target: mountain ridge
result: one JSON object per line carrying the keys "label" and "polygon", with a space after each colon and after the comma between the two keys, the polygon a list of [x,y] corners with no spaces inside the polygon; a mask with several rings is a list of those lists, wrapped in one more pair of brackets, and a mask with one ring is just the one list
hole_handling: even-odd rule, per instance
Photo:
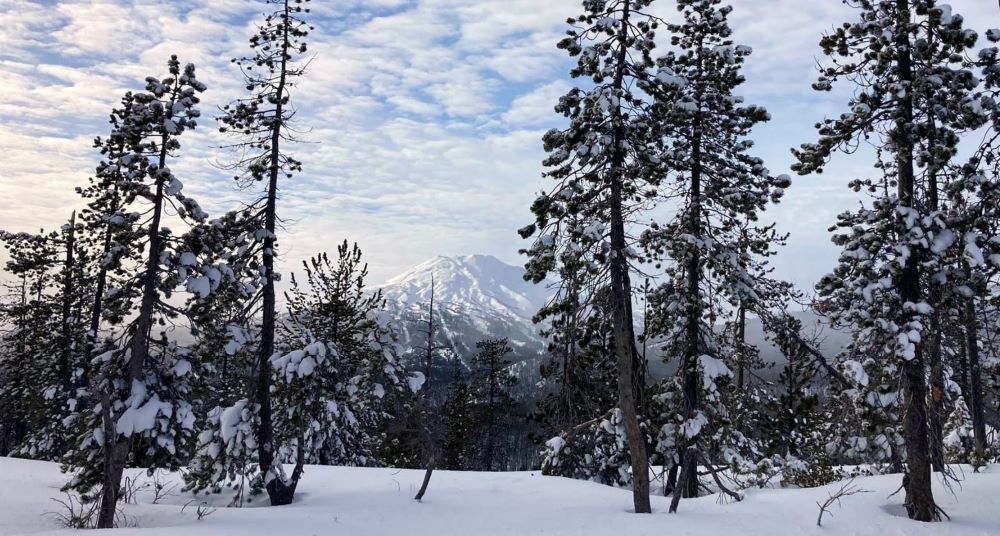
{"label": "mountain ridge", "polygon": [[[475,343],[488,338],[508,337],[514,350],[510,357],[524,385],[537,379],[539,366],[545,358],[548,343],[539,335],[540,327],[532,322],[532,317],[550,298],[554,290],[550,281],[536,284],[523,280],[524,268],[507,264],[490,255],[475,254],[455,256],[435,256],[371,289],[382,291],[386,301],[386,316],[394,324],[402,346],[409,349],[409,362],[422,368],[423,349],[426,345],[426,322],[433,280],[435,311],[435,347],[441,348],[438,374],[445,377],[453,372],[456,363],[468,370],[476,352]],[[832,356],[845,346],[850,336],[846,332],[829,328],[821,316],[809,309],[790,313],[802,322],[805,333],[821,330],[826,338],[822,345],[825,354]],[[749,317],[746,331],[748,343],[758,347],[765,362],[781,365],[785,360],[773,343],[768,340],[758,319]],[[660,357],[651,357],[649,364],[651,378],[664,377],[675,373],[676,363],[664,363]],[[761,372],[766,376],[776,375],[780,367]],[[637,318],[637,334],[642,332],[642,320]]]}

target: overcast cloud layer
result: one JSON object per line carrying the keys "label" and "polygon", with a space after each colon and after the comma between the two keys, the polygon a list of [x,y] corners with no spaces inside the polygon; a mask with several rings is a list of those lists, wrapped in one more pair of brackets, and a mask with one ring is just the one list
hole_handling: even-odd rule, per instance
{"label": "overcast cloud layer", "polygon": [[[280,209],[287,221],[281,244],[285,272],[311,253],[332,249],[343,238],[361,243],[376,283],[436,254],[487,253],[518,264],[516,229],[531,220],[527,207],[543,186],[541,134],[562,122],[551,107],[572,84],[566,73],[571,62],[555,47],[568,17],[580,13],[580,0],[314,0],[312,8],[316,29],[308,41],[315,58],[294,97],[305,142],[292,149],[304,161],[305,173],[285,183]],[[182,161],[172,166],[187,188],[211,213],[233,208],[240,198],[228,173],[212,165],[227,158],[211,117],[216,107],[241,94],[240,79],[229,58],[246,53],[246,40],[263,3],[238,0],[190,1],[29,2],[0,0],[0,229],[31,231],[59,226],[80,203],[72,188],[84,183],[98,160],[91,139],[105,132],[108,112],[126,90],[141,88],[145,75],[161,76],[170,53],[198,66],[199,77],[210,87],[204,96],[202,127],[183,136]],[[844,95],[811,92],[821,33],[855,15],[838,0],[733,0],[735,40],[755,48],[747,66],[746,101],[767,106],[774,119],[756,132],[757,150],[774,173],[788,172],[790,147],[814,140],[813,122],[843,109]],[[777,260],[778,274],[808,288],[833,265],[836,255],[825,229],[855,201],[845,186],[848,178],[868,172],[869,160],[840,158],[823,176],[798,178],[773,217],[793,238]],[[985,0],[952,0],[953,7],[979,32],[1000,24],[997,3]],[[672,1],[658,0],[660,13],[672,12]]]}

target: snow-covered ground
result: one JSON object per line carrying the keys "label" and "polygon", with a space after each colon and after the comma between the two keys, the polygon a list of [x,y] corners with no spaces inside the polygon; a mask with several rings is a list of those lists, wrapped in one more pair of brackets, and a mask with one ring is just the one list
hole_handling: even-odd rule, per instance
{"label": "snow-covered ground", "polygon": [[[423,504],[411,499],[423,473],[410,470],[309,467],[294,505],[272,508],[259,499],[251,508],[224,508],[229,496],[214,496],[218,510],[199,522],[194,503],[182,510],[191,497],[177,493],[153,505],[151,492],[140,492],[137,504],[124,508],[133,527],[114,531],[123,536],[181,535],[186,536],[264,535],[427,536],[547,535],[588,536],[623,534],[631,536],[733,535],[748,536],[811,535],[1000,535],[1000,464],[978,475],[964,468],[964,479],[951,495],[938,481],[935,491],[938,501],[951,516],[951,522],[931,524],[912,523],[902,515],[901,494],[887,498],[900,484],[899,476],[860,477],[855,483],[872,492],[848,497],[817,527],[817,501],[823,501],[839,484],[823,488],[750,490],[744,502],[719,504],[714,496],[682,502],[680,514],[667,514],[667,498],[654,497],[654,515],[630,515],[631,492],[590,483],[528,473],[492,473],[436,472]],[[61,496],[59,488],[65,479],[55,464],[0,458],[0,534],[67,534],[48,513],[60,508],[49,499]]]}

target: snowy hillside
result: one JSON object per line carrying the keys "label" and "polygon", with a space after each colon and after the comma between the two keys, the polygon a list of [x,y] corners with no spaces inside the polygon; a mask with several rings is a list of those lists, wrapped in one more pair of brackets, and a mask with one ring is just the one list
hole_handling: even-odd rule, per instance
{"label": "snowy hillside", "polygon": [[[970,536],[994,536],[1000,532],[1000,511],[994,502],[1000,491],[1000,466],[990,466],[984,474],[973,474],[965,467],[964,480],[950,495],[935,478],[935,496],[953,521],[926,525],[904,518],[901,494],[887,498],[899,486],[899,475],[859,478],[856,485],[872,492],[847,497],[816,527],[817,501],[825,500],[840,484],[820,488],[749,490],[744,502],[719,504],[713,495],[681,502],[680,514],[666,514],[668,499],[653,496],[653,515],[631,515],[631,492],[602,485],[530,473],[435,472],[423,504],[411,500],[422,475],[422,471],[309,466],[294,504],[283,507],[265,507],[262,501],[244,509],[225,508],[228,496],[214,496],[210,500],[218,509],[201,520],[196,519],[200,500],[176,491],[154,505],[152,491],[139,491],[136,503],[123,506],[130,527],[113,531],[119,536],[271,536],[275,535],[300,536],[520,536],[531,534],[554,536],[604,536],[623,533],[631,536],[698,535],[783,536],[787,535]],[[58,489],[67,480],[56,464],[0,457],[0,534],[82,534],[60,528],[53,515],[61,507],[49,498],[63,498]],[[145,481],[145,473],[129,469],[129,475]]]}
{"label": "snowy hillside", "polygon": [[465,364],[474,355],[476,342],[492,337],[508,337],[515,351],[512,360],[518,363],[522,375],[536,373],[545,345],[531,319],[534,313],[547,302],[550,290],[543,284],[537,285],[524,281],[522,268],[506,264],[494,257],[481,255],[451,257],[439,256],[423,263],[379,286],[387,300],[387,309],[397,322],[401,345],[417,348],[420,356],[426,343],[427,318],[433,280],[435,311],[435,345],[446,349],[440,353],[450,360],[455,353]]}

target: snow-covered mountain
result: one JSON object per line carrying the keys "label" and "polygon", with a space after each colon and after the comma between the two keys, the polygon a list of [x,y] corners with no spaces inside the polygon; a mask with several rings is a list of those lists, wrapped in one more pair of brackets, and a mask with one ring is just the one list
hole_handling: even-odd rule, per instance
{"label": "snow-covered mountain", "polygon": [[[545,356],[546,343],[539,335],[539,326],[532,323],[531,318],[548,300],[552,291],[547,284],[534,285],[523,280],[524,268],[506,264],[494,257],[483,254],[452,257],[440,256],[426,261],[378,286],[387,300],[387,313],[394,324],[403,347],[410,348],[411,365],[422,368],[425,353],[428,312],[433,280],[435,313],[435,344],[439,358],[435,371],[437,376],[450,379],[455,363],[462,364],[467,370],[476,351],[476,343],[487,338],[508,337],[514,349],[511,359],[515,364],[523,387],[528,389],[538,376],[538,368]],[[832,357],[847,344],[849,333],[830,329],[822,318],[810,310],[793,313],[802,322],[805,334],[822,333],[821,351]],[[747,342],[758,347],[764,361],[778,366],[760,373],[766,377],[776,377],[784,360],[774,344],[766,338],[759,320],[749,317],[747,327]],[[674,374],[677,363],[663,363],[657,350],[651,349],[649,366],[651,379]],[[642,332],[642,319],[636,319],[638,333]]]}
{"label": "snow-covered mountain", "polygon": [[451,374],[450,361],[455,358],[467,365],[476,352],[475,343],[487,338],[508,337],[514,350],[511,360],[515,362],[523,379],[534,378],[546,345],[538,334],[539,329],[530,319],[548,300],[550,291],[545,284],[536,285],[523,280],[524,268],[509,265],[490,255],[470,255],[452,257],[439,256],[422,263],[375,288],[381,290],[387,301],[387,310],[395,318],[402,346],[418,349],[412,353],[422,357],[426,341],[427,320],[432,286],[434,290],[435,345],[441,349],[440,354],[450,363],[443,363],[439,374]]}

